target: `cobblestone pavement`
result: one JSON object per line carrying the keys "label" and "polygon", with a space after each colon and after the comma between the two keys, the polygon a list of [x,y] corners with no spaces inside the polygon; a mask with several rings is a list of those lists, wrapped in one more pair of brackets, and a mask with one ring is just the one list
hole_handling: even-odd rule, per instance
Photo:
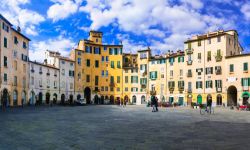
{"label": "cobblestone pavement", "polygon": [[250,149],[250,112],[229,110],[224,108],[217,108],[214,115],[207,115],[201,116],[197,110],[186,108],[160,108],[159,112],[152,113],[150,108],[143,106],[129,106],[125,108],[117,106],[99,106],[58,107],[32,107],[7,109],[7,112],[0,112],[0,149],[8,150],[17,149],[31,150],[47,149],[45,150],[56,149],[89,149],[151,149],[203,149],[216,149],[220,150],[225,149]]}

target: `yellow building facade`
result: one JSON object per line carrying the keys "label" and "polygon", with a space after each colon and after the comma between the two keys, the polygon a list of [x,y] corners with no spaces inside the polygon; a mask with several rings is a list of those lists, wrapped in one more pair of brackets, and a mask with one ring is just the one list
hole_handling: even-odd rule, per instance
{"label": "yellow building facade", "polygon": [[121,100],[123,93],[122,87],[123,81],[122,60],[123,56],[122,55],[123,45],[109,45],[103,44],[102,39],[103,33],[96,31],[90,31],[88,40],[83,40],[79,41],[77,48],[71,51],[71,58],[76,60],[75,71],[76,72],[75,85],[76,92],[83,92],[88,104],[89,103],[102,104],[108,101],[112,104],[117,103]]}

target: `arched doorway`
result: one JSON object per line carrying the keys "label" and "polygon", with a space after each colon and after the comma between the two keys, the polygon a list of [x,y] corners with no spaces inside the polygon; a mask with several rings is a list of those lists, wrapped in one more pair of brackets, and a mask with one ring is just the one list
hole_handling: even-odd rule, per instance
{"label": "arched doorway", "polygon": [[31,91],[30,96],[30,105],[34,105],[36,103],[35,100],[35,95],[34,91]]}
{"label": "arched doorway", "polygon": [[9,106],[9,94],[7,89],[4,89],[3,92],[2,99],[2,103],[3,107],[5,107]]}
{"label": "arched doorway", "polygon": [[112,94],[110,97],[110,104],[114,104],[114,96]]}
{"label": "arched doorway", "polygon": [[50,93],[47,92],[46,95],[46,104],[49,104],[50,102]]}
{"label": "arched doorway", "polygon": [[104,96],[101,96],[101,104],[104,104],[104,98],[105,100]]}
{"label": "arched doorway", "polygon": [[13,93],[13,106],[17,106],[18,104],[18,97],[17,90],[14,90]]}
{"label": "arched doorway", "polygon": [[141,96],[141,104],[146,104],[146,98],[143,94],[143,96]]}
{"label": "arched doorway", "polygon": [[207,102],[208,104],[208,100],[212,100],[212,98],[211,94],[208,94],[207,97]]}
{"label": "arched doorway", "polygon": [[39,104],[42,104],[43,99],[43,95],[42,92],[40,92],[38,98]]}
{"label": "arched doorway", "polygon": [[222,98],[221,94],[218,94],[216,100],[216,105],[221,106],[222,104]]}
{"label": "arched doorway", "polygon": [[202,104],[202,97],[203,96],[199,95],[197,97],[197,104]]}
{"label": "arched doorway", "polygon": [[90,104],[91,100],[91,89],[88,87],[86,87],[84,91],[84,96],[86,100],[87,104]]}
{"label": "arched doorway", "polygon": [[81,99],[81,95],[79,93],[77,96],[77,100],[80,100]]}
{"label": "arched doorway", "polygon": [[248,105],[249,104],[248,99],[249,101],[249,93],[248,92],[244,92],[243,94],[242,92],[243,104],[244,105]]}
{"label": "arched doorway", "polygon": [[116,104],[119,105],[121,101],[120,98],[121,97],[116,97]]}
{"label": "arched doorway", "polygon": [[73,96],[74,95],[70,94],[69,99],[69,103],[72,104],[73,104]]}
{"label": "arched doorway", "polygon": [[53,104],[56,104],[57,102],[57,94],[55,92],[53,95]]}
{"label": "arched doorway", "polygon": [[26,92],[24,90],[22,93],[22,104],[25,105],[26,103]]}
{"label": "arched doorway", "polygon": [[135,104],[136,104],[136,96],[134,96],[136,95],[132,96],[132,103]]}
{"label": "arched doorway", "polygon": [[234,86],[230,86],[227,91],[227,106],[237,106],[237,88]]}
{"label": "arched doorway", "polygon": [[95,95],[94,98],[94,104],[98,104],[99,99],[98,95]]}
{"label": "arched doorway", "polygon": [[61,104],[64,104],[65,102],[65,94],[61,94]]}

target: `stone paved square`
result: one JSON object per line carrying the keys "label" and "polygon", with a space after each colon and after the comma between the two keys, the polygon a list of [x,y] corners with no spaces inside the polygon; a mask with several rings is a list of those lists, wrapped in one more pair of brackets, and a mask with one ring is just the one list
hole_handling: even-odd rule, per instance
{"label": "stone paved square", "polygon": [[250,145],[250,116],[249,112],[231,110],[223,108],[215,108],[215,115],[200,115],[198,110],[191,109],[183,107],[175,108],[160,108],[158,113],[152,113],[151,108],[143,106],[128,106],[124,108],[118,106],[104,105],[93,106],[65,107],[55,106],[57,107],[36,107],[16,108],[8,109],[7,112],[0,112],[1,124],[0,133],[0,149],[6,149],[10,150],[15,149],[25,150],[34,149],[66,149],[157,149],[220,149],[249,149]]}

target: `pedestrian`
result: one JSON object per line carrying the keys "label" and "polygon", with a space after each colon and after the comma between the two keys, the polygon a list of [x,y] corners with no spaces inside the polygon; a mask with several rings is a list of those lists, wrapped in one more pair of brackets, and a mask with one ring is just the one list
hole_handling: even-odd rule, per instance
{"label": "pedestrian", "polygon": [[6,105],[5,99],[2,99],[2,109],[5,113],[5,109]]}
{"label": "pedestrian", "polygon": [[24,106],[24,99],[22,97],[21,105],[22,103],[22,109]]}
{"label": "pedestrian", "polygon": [[125,108],[128,101],[127,97],[124,101],[124,102]]}
{"label": "pedestrian", "polygon": [[155,96],[151,96],[151,102],[152,108],[153,106],[152,112],[153,112],[157,111],[155,109],[155,105],[156,99],[155,101]]}
{"label": "pedestrian", "polygon": [[158,111],[158,99],[159,98],[155,97],[155,109],[157,113]]}

